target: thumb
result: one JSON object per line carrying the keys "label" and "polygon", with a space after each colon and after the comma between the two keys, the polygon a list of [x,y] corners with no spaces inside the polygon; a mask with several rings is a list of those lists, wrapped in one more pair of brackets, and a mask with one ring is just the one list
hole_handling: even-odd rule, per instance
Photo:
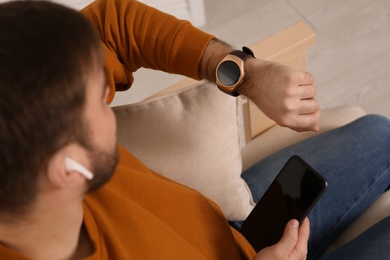
{"label": "thumb", "polygon": [[280,247],[279,250],[281,250],[286,254],[284,255],[289,255],[290,253],[295,247],[298,241],[298,237],[299,223],[297,220],[293,219],[288,222],[286,226],[282,237],[279,243],[278,243]]}

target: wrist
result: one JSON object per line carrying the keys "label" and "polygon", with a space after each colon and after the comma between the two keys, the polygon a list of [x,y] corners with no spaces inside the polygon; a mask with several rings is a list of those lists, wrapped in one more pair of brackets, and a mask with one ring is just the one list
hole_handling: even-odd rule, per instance
{"label": "wrist", "polygon": [[238,50],[233,51],[226,55],[223,59],[218,65],[216,69],[216,83],[219,89],[223,92],[230,95],[235,96],[239,95],[238,89],[241,85],[246,77],[247,69],[245,64],[248,59],[252,59],[254,56],[253,52],[247,47],[243,47],[242,51]]}
{"label": "wrist", "polygon": [[213,82],[216,82],[216,78],[215,73],[217,66],[223,59],[226,55],[233,51],[233,48],[229,45],[217,39],[212,39],[207,46],[203,54],[199,67],[199,75],[202,79],[206,79]]}
{"label": "wrist", "polygon": [[[218,65],[230,54],[234,51],[232,47],[225,43],[217,39],[212,39],[207,45],[202,57],[199,67],[199,75],[202,79],[206,79],[213,82],[217,83],[216,75]],[[237,96],[238,94],[249,95],[250,90],[254,87],[249,83],[254,81],[251,80],[257,72],[259,67],[259,62],[265,62],[260,60],[255,59],[251,50],[245,47],[244,53],[251,54],[246,58],[240,57],[243,61],[244,76],[242,81],[238,84],[233,93],[227,93],[230,91],[225,91],[219,88],[226,93]]]}
{"label": "wrist", "polygon": [[253,87],[254,89],[253,82],[253,78],[258,72],[258,64],[260,60],[257,59],[253,57],[254,58],[249,58],[245,60],[244,64],[245,68],[245,76],[241,84],[237,87],[236,92],[241,95],[243,95],[247,97],[250,97],[250,92],[251,94]]}

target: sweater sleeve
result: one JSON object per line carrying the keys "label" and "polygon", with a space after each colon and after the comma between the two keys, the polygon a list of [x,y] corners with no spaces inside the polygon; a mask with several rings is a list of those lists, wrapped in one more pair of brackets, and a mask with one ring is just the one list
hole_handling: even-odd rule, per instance
{"label": "sweater sleeve", "polygon": [[133,82],[133,72],[142,67],[165,71],[166,72],[184,75],[192,78],[199,79],[198,69],[201,58],[208,43],[213,37],[191,25],[188,21],[176,19],[172,16],[134,0],[97,0],[81,11],[84,14],[89,18],[99,31],[106,57],[106,67],[110,84],[112,90],[125,90],[129,88]]}

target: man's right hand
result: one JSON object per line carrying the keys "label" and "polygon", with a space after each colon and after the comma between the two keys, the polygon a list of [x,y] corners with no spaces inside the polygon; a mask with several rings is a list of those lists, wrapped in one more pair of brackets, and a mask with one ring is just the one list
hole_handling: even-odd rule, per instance
{"label": "man's right hand", "polygon": [[307,217],[300,226],[297,220],[292,220],[287,223],[284,233],[280,241],[276,244],[272,246],[265,248],[258,253],[254,259],[255,260],[301,260],[306,259],[307,253],[307,245],[309,237],[310,231],[310,223]]}

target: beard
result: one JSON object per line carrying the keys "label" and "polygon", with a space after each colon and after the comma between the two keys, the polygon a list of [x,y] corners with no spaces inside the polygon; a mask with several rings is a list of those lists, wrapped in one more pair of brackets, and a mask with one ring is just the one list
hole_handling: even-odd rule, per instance
{"label": "beard", "polygon": [[89,151],[89,157],[91,164],[92,171],[94,175],[94,177],[88,184],[87,192],[91,192],[97,190],[110,180],[114,173],[119,159],[119,153],[116,145],[109,151],[105,151],[97,147],[92,147],[92,149],[88,149]]}

